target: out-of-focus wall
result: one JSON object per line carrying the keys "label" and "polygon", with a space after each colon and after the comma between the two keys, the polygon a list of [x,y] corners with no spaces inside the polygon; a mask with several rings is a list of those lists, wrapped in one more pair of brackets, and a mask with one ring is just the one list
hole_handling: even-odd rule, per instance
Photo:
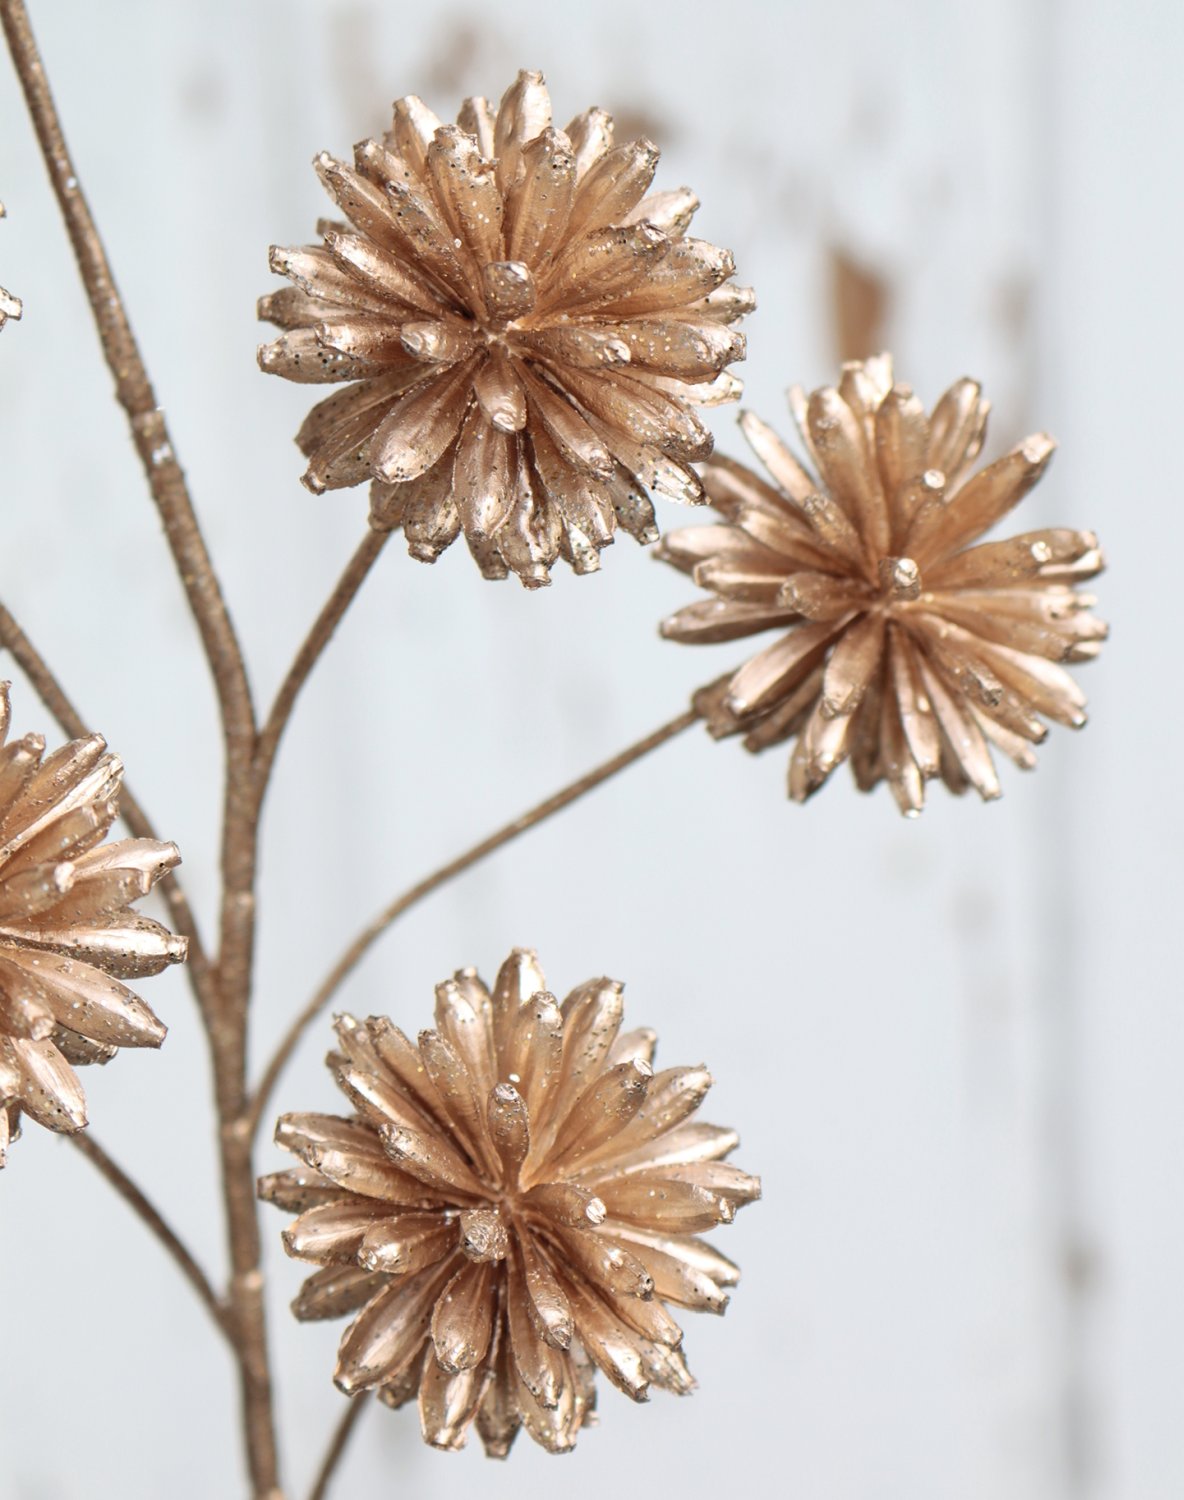
{"label": "out-of-focus wall", "polygon": [[[625,977],[631,1017],[659,1028],[665,1061],[708,1059],[718,1079],[709,1114],[738,1125],[767,1197],[722,1238],[746,1273],[726,1320],[689,1319],[688,1352],[702,1387],[689,1404],[659,1395],[645,1411],[606,1391],[601,1425],[559,1469],[524,1439],[506,1467],[422,1450],[412,1413],[367,1415],[341,1476],[340,1493],[516,1496],[558,1482],[574,1500],[620,1486],[705,1497],[724,1488],[834,1500],[1170,1500],[1184,1492],[1184,1223],[1180,1195],[1184,1029],[1174,951],[1182,820],[1174,630],[1181,529],[1177,488],[1182,15],[1170,0],[998,0],[991,6],[601,0],[596,6],[443,4],[42,0],[31,7],[72,143],[266,699],[366,523],[362,494],[307,495],[291,438],[309,394],[258,376],[253,300],[269,287],[266,245],[306,240],[324,202],[308,160],[382,129],[391,98],[414,90],[445,114],[467,92],[499,93],[520,65],[543,68],[563,119],[596,101],[664,146],[661,181],[699,190],[698,233],[731,246],[762,304],[750,323],[745,402],[785,429],[784,387],[829,380],[842,345],[884,341],[927,403],[959,374],[979,375],[995,402],[992,449],[1048,427],[1064,450],[1029,507],[1033,523],[1097,527],[1114,567],[1099,587],[1116,639],[1082,676],[1096,719],[1082,737],[1054,730],[1035,778],[1005,770],[1005,800],[986,808],[936,795],[918,823],[853,790],[845,773],[804,811],[783,801],[784,759],[687,736],[421,907],[374,952],[346,992],[349,1007],[423,1025],[435,980],[468,962],[490,972],[513,943],[537,945],[557,989],[598,971]],[[663,644],[653,628],[689,588],[623,538],[584,581],[561,572],[545,597],[481,583],[459,547],[429,571],[392,546],[302,702],[267,812],[256,1047],[261,1056],[355,928],[415,876],[666,718],[739,654]],[[0,65],[0,269],[27,312],[0,340],[0,591],[126,763],[138,794],[186,855],[185,873],[209,927],[219,769],[211,689],[118,411],[11,74]],[[241,1494],[229,1367],[171,1266],[74,1151],[30,1129],[0,1181],[0,1491],[12,1500]],[[172,1034],[160,1055],[129,1055],[86,1081],[96,1135],[139,1176],[209,1266],[223,1264],[201,1041],[182,979],[173,973],[149,985]],[[267,1220],[274,1339],[290,1493],[302,1494],[342,1402],[328,1381],[337,1326],[296,1327],[284,1310],[301,1273],[281,1255],[275,1214]],[[322,1026],[283,1081],[280,1108],[334,1108]],[[15,724],[53,731],[26,684],[16,683]],[[723,452],[742,450],[728,409],[714,423]]]}

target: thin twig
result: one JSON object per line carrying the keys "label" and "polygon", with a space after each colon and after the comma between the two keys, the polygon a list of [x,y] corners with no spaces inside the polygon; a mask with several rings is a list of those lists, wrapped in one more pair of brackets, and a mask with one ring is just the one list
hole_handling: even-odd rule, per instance
{"label": "thin twig", "polygon": [[323,1463],[308,1500],[324,1500],[328,1493],[329,1483],[346,1448],[351,1435],[365,1407],[372,1404],[365,1393],[351,1397],[347,1409],[335,1429]]}
{"label": "thin twig", "polygon": [[85,1156],[124,1199],[172,1257],[211,1315],[222,1334],[233,1343],[225,1309],[215,1293],[207,1277],[183,1243],[143,1192],[99,1145],[88,1129],[67,1136],[68,1140]]}
{"label": "thin twig", "polygon": [[128,416],[135,444],[195,618],[213,674],[227,736],[253,736],[254,721],[244,663],[172,443],[67,146],[23,0],[0,0],[0,18],[27,106],[65,223],[98,329],[103,352],[115,382],[116,396]]}
{"label": "thin twig", "polygon": [[417,883],[382,910],[343,952],[303,1011],[299,1014],[273,1056],[255,1092],[250,1112],[252,1131],[256,1131],[279,1078],[305,1030],[330,1003],[337,990],[379,937],[411,907],[503,846],[550,817],[696,723],[700,717],[693,707],[665,724],[463,853]]}
{"label": "thin twig", "polygon": [[244,659],[174,449],[67,147],[23,0],[0,0],[0,19],[92,309],[104,353],[198,630],[216,690],[226,751],[221,850],[222,887],[214,1014],[206,1019],[213,1056],[222,1181],[231,1264],[229,1325],[238,1362],[248,1466],[255,1500],[275,1500],[280,1494],[262,1290],[259,1236],[249,1135],[246,1129],[246,1038],[255,932],[255,888],[259,811],[253,772],[256,724]]}
{"label": "thin twig", "polygon": [[387,541],[391,533],[368,530],[309,632],[283,682],[257,741],[255,756],[255,775],[260,802],[265,792],[280,739],[289,721],[298,695]]}
{"label": "thin twig", "polygon": [[[69,738],[85,738],[90,731],[46,662],[9,610],[0,602],[0,643],[9,650],[46,708]],[[213,978],[208,957],[198,930],[195,917],[181,884],[172,873],[162,880],[160,888],[169,906],[175,930],[189,940],[188,956],[185,968],[203,1013],[210,1014],[213,1006]],[[125,782],[120,792],[120,815],[134,837],[159,841],[159,834]]]}

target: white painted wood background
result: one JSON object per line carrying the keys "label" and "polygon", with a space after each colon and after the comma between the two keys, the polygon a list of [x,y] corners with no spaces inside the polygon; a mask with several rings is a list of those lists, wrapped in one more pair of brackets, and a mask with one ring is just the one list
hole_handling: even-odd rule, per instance
{"label": "white painted wood background", "polygon": [[[627,979],[631,1018],[659,1027],[666,1061],[708,1059],[719,1080],[709,1113],[743,1130],[743,1163],[765,1173],[766,1198],[724,1236],[747,1273],[726,1320],[690,1319],[687,1347],[702,1387],[692,1401],[603,1399],[603,1423],[560,1468],[523,1440],[506,1467],[422,1450],[412,1414],[366,1416],[336,1494],[422,1496],[633,1493],[790,1495],[808,1500],[1172,1500],[1184,1493],[1184,1212],[1181,1207],[1184,1034],[1177,948],[1182,832],[1178,638],[1182,10],[1173,0],[996,0],[993,5],[654,0],[426,4],[40,0],[31,6],[76,155],[266,697],[365,524],[362,495],[308,496],[291,442],[307,393],[258,376],[253,300],[268,287],[266,245],[305,240],[324,204],[308,160],[382,128],[390,99],[417,90],[443,112],[468,91],[499,92],[520,64],[544,68],[563,117],[598,101],[660,139],[665,183],[693,182],[704,200],[699,232],[733,247],[762,304],[749,326],[748,403],[784,427],[783,387],[829,379],[836,363],[828,277],[831,246],[876,269],[889,284],[888,334],[903,373],[930,402],[955,375],[978,374],[996,402],[993,448],[1047,426],[1064,448],[1032,506],[1035,523],[1097,527],[1112,563],[1099,588],[1115,639],[1083,677],[1095,719],[1081,737],[1054,730],[1035,778],[1006,772],[1004,801],[987,808],[941,797],[912,825],[841,777],[804,811],[782,801],[784,761],[687,736],[418,910],[376,950],[346,995],[349,1006],[424,1024],[433,981],[468,961],[491,971],[513,943],[537,944],[556,988],[604,970]],[[596,578],[559,577],[546,597],[481,583],[458,546],[430,571],[392,547],[313,685],[285,748],[266,827],[256,1057],[369,913],[420,873],[680,709],[690,688],[732,659],[659,642],[653,624],[688,595],[686,582],[622,539]],[[129,767],[129,777],[166,835],[177,838],[208,926],[218,779],[212,699],[9,72],[0,67],[0,280],[26,299],[26,317],[0,340],[0,590]],[[241,1494],[228,1365],[169,1263],[70,1148],[31,1130],[0,1181],[0,1491],[7,1500]],[[142,1179],[210,1266],[222,1265],[201,1043],[182,981],[171,974],[149,988],[172,1033],[160,1055],[129,1055],[87,1082],[95,1134]],[[337,1326],[297,1327],[284,1313],[300,1273],[280,1252],[277,1214],[265,1226],[287,1482],[299,1500],[341,1404],[328,1381]],[[282,1107],[333,1108],[321,1029],[284,1080]],[[50,728],[26,686],[16,686],[16,725]],[[716,424],[725,453],[741,449],[727,410]]]}

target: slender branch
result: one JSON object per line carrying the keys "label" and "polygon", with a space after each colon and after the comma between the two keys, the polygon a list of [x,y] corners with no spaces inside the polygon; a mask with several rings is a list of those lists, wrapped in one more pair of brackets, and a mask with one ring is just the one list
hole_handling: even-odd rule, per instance
{"label": "slender branch", "polygon": [[244,659],[174,449],[67,147],[23,0],[0,0],[0,20],[92,309],[104,353],[198,630],[216,690],[226,750],[221,853],[222,891],[213,1014],[205,1018],[213,1055],[223,1190],[231,1264],[228,1319],[239,1370],[247,1461],[255,1500],[276,1500],[280,1496],[249,1132],[246,1128],[246,1037],[255,933],[255,885],[259,812],[253,773],[256,724]]}
{"label": "slender branch", "polygon": [[141,1190],[100,1146],[88,1129],[66,1136],[72,1145],[91,1162],[112,1187],[119,1193],[174,1260],[205,1306],[222,1334],[233,1342],[225,1310],[204,1273],[184,1244]]}
{"label": "slender branch", "polygon": [[308,1500],[324,1500],[328,1493],[329,1484],[364,1408],[372,1404],[364,1393],[350,1398],[347,1409],[335,1429],[320,1470]]}
{"label": "slender branch", "polygon": [[23,0],[0,0],[0,18],[30,115],[75,254],[119,400],[130,422],[133,438],[204,645],[213,675],[228,740],[250,741],[254,732],[253,712],[242,654],[198,525],[186,483],[99,236],[72,162]]}
{"label": "slender branch", "polygon": [[297,697],[390,536],[390,532],[369,530],[356,550],[333,591],[311,628],[281,686],[257,741],[255,756],[255,771],[259,800],[264,796],[280,740],[289,721]]}
{"label": "slender branch", "polygon": [[253,1156],[255,1130],[247,1081],[246,1037],[255,935],[255,887],[261,812],[280,742],[302,689],[385,544],[387,533],[367,532],[311,628],[282,683],[261,732],[253,740],[250,759],[237,775],[233,758],[224,802],[221,942],[219,959],[220,1013],[213,1035],[223,1194],[229,1230],[232,1270],[230,1291],[242,1373],[248,1449],[259,1500],[275,1500],[279,1495],[271,1404],[271,1380],[267,1351]]}
{"label": "slender branch", "polygon": [[[90,732],[46,662],[9,610],[0,602],[0,644],[7,648],[28,679],[38,696],[64,732],[72,738],[85,738]],[[213,978],[208,957],[186,894],[174,874],[168,874],[161,883],[160,888],[168,904],[175,930],[189,940],[186,971],[203,1014],[209,1015],[213,1008]],[[134,837],[159,841],[159,834],[125,782],[120,793],[120,815]]]}
{"label": "slender branch", "polygon": [[305,1030],[329,1004],[343,982],[386,930],[413,906],[508,843],[535,827],[696,723],[700,715],[692,707],[527,812],[421,880],[379,912],[344,951],[280,1043],[258,1085],[250,1110],[252,1130],[256,1132],[273,1090]]}

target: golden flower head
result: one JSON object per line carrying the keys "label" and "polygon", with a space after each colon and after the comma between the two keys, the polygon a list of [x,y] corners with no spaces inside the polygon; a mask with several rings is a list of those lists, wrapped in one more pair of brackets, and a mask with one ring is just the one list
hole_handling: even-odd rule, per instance
{"label": "golden flower head", "polygon": [[685,233],[699,202],[688,188],[648,194],[660,153],[647,139],[614,146],[612,118],[590,109],[562,131],[552,128],[550,101],[541,74],[522,71],[495,112],[484,98],[466,100],[456,125],[445,125],[414,95],[396,102],[391,132],[357,146],[353,168],[323,153],[314,161],[321,180],[347,221],[320,224],[323,246],[271,250],[271,266],[294,286],[260,300],[259,315],[286,331],[258,352],[262,369],[302,383],[349,382],[347,388],[314,406],[296,438],[309,463],[303,482],[315,492],[372,479],[371,522],[380,529],[403,527],[412,556],[431,563],[463,531],[484,577],[503,578],[512,570],[528,588],[545,584],[557,556],[579,573],[594,571],[618,524],[644,544],[657,537],[649,491],[686,503],[702,500],[701,484],[689,462],[709,454],[712,440],[692,409],[736,398],[740,385],[724,368],[744,353],[744,339],[729,326],[754,306],[750,291],[733,286],[731,253]]}
{"label": "golden flower head", "polygon": [[180,859],[175,845],[140,838],[102,843],[115,818],[123,767],[98,735],[71,742],[45,757],[42,737],[33,734],[6,744],[9,716],[8,684],[0,684],[0,1167],[22,1111],[48,1129],[71,1132],[86,1126],[85,1098],[71,1064],[106,1063],[120,1046],[160,1046],[166,1028],[122,980],[152,975],[185,957],[186,942],[130,908]]}
{"label": "golden flower head", "polygon": [[725,522],[667,534],[658,553],[712,594],[663,621],[662,634],[685,643],[723,642],[777,629],[778,637],[734,673],[701,690],[695,700],[713,735],[742,732],[751,751],[796,738],[789,769],[789,796],[804,801],[848,757],[861,790],[886,779],[903,813],[920,812],[926,780],[939,776],[955,794],[973,785],[985,799],[1000,795],[990,743],[1027,769],[1047,731],[1037,715],[1075,727],[1085,724],[1084,697],[1061,663],[1092,659],[1108,632],[1088,611],[1096,601],[1075,587],[1104,566],[1095,535],[1061,528],[1036,530],[1002,541],[977,540],[1021,500],[1041,476],[1055,448],[1047,434],[1031,436],[995,463],[971,473],[985,433],[989,405],[972,379],[958,380],[928,416],[909,387],[894,383],[890,358],[845,364],[838,388],[790,392],[791,408],[819,477],[810,474],[766,424],[748,412],[740,426],[770,477],[723,458],[713,458],[704,475],[708,496]]}
{"label": "golden flower head", "polygon": [[327,1060],[355,1112],[349,1118],[299,1113],[280,1118],[275,1139],[304,1164],[260,1181],[261,1197],[300,1214],[283,1235],[289,1254],[323,1266],[304,1285],[292,1308],[301,1320],[358,1314],[341,1340],[335,1381],[349,1395],[374,1386],[392,1408],[418,1397],[423,1436],[437,1448],[460,1449],[474,1420],[489,1456],[504,1457],[521,1426],[549,1452],[569,1451],[594,1409],[593,1367],[635,1400],[645,1400],[651,1384],[686,1394],[694,1385],[680,1350],[683,1334],[664,1304],[722,1312],[738,1269],[699,1236],[760,1195],[759,1181],[722,1160],[739,1142],[734,1131],[691,1120],[713,1080],[702,1066],[652,1071],[655,1035],[646,1029],[622,1033],[622,985],[609,979],[590,979],[558,1005],[531,950],[514,950],[490,991],[471,969],[436,987],[436,1030],[422,1032],[416,1047],[388,1019],[337,1019],[340,1049]]}
{"label": "golden flower head", "polygon": [[[21,317],[22,307],[20,300],[14,297],[0,285],[0,330],[9,319],[17,320]],[[3,203],[0,203],[0,218],[5,217],[6,213]]]}

